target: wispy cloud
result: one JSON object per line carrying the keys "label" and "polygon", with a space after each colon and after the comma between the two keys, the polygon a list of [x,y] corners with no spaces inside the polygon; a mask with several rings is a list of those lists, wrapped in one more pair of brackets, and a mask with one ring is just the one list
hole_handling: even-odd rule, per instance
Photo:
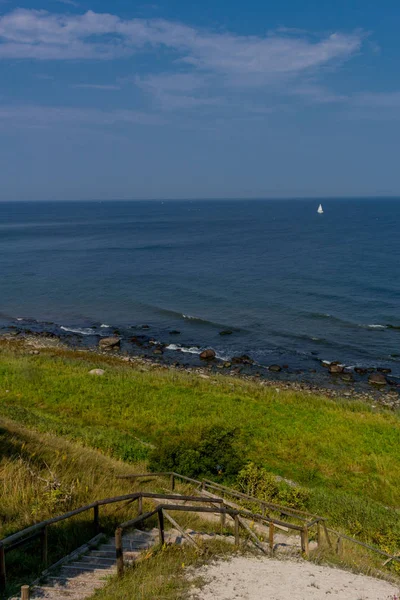
{"label": "wispy cloud", "polygon": [[55,14],[42,10],[17,9],[0,17],[0,58],[23,58],[43,60],[106,59],[130,55],[138,51],[147,52],[153,48],[162,48],[175,51],[179,60],[200,70],[211,71],[228,75],[249,74],[269,75],[294,73],[323,66],[332,61],[347,59],[360,49],[363,37],[360,32],[348,33],[335,33],[315,40],[303,35],[287,35],[283,32],[264,36],[248,36],[204,30],[176,22],[159,19],[140,19],[124,20],[115,15],[97,13],[90,11],[80,15],[64,14]]}
{"label": "wispy cloud", "polygon": [[80,5],[79,3],[74,0],[56,0],[54,1],[62,4],[71,6],[75,7],[79,7]]}
{"label": "wispy cloud", "polygon": [[118,85],[112,84],[73,84],[69,87],[76,89],[90,89],[97,90],[112,91],[119,90],[122,88]]}
{"label": "wispy cloud", "polygon": [[113,125],[118,123],[122,123],[134,125],[160,125],[166,123],[162,117],[148,113],[139,111],[119,109],[107,111],[98,109],[74,108],[67,107],[29,106],[0,106],[0,121],[18,123],[23,124],[27,123],[48,126],[57,124],[96,125]]}
{"label": "wispy cloud", "polygon": [[[194,110],[206,112],[224,107],[228,110],[261,114],[272,110],[270,97],[287,95],[282,104],[295,97],[304,104],[342,102],[345,96],[331,91],[321,83],[324,74],[360,52],[365,36],[361,31],[320,35],[284,28],[258,36],[245,35],[196,27],[169,20],[152,18],[123,19],[116,15],[90,11],[81,14],[53,13],[43,10],[15,9],[0,17],[0,60],[13,59],[45,61],[53,61],[125,59],[140,54],[155,56],[166,72],[136,75],[107,84],[86,83],[69,85],[74,88],[110,91],[120,89],[128,81],[149,98],[153,106],[166,111]],[[73,5],[76,0],[57,0]]]}

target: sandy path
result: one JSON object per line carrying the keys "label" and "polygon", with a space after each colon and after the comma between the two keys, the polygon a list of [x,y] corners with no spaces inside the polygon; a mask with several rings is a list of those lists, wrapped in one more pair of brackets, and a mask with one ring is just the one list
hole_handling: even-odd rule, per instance
{"label": "sandy path", "polygon": [[357,575],[338,569],[315,565],[311,563],[274,560],[266,558],[252,558],[238,557],[228,561],[222,561],[196,570],[195,577],[203,577],[208,583],[201,589],[195,589],[190,597],[194,600],[325,600],[398,600],[399,589],[384,581],[361,575]]}

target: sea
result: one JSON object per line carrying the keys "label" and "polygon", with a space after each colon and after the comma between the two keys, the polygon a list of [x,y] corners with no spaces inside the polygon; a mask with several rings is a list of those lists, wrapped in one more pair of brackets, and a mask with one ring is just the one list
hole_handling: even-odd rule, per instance
{"label": "sea", "polygon": [[[245,353],[261,368],[274,364],[285,365],[288,373],[323,373],[320,361],[338,361],[349,367],[390,367],[393,377],[400,378],[400,199],[354,199],[232,200],[44,202],[0,202],[0,331],[47,331],[70,338],[75,344],[96,345],[100,337],[118,331],[128,351],[131,337],[141,331],[165,345],[164,355],[171,360],[187,355],[184,360],[196,361],[201,350],[212,347],[222,360]],[[325,213],[316,213],[320,201]]]}

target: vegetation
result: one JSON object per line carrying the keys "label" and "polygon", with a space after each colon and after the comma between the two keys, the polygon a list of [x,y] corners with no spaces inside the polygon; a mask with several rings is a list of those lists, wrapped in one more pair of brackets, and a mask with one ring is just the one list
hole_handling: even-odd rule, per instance
{"label": "vegetation", "polygon": [[240,451],[236,446],[236,430],[228,429],[219,425],[201,428],[178,435],[174,435],[161,439],[159,445],[152,450],[149,459],[149,468],[155,472],[174,471],[189,477],[212,477],[216,479],[233,480],[243,465],[243,457]]}
{"label": "vegetation", "polygon": [[[3,454],[14,457],[4,472],[4,455],[1,463],[1,511],[2,535],[66,507],[84,503],[94,497],[115,495],[131,486],[109,476],[113,472],[147,469],[146,462],[154,469],[172,469],[196,476],[206,476],[234,483],[241,489],[254,485],[253,477],[262,479],[255,492],[267,498],[329,517],[331,525],[390,551],[400,547],[400,453],[399,415],[350,400],[334,401],[322,396],[292,391],[280,391],[254,383],[220,376],[205,379],[193,374],[144,364],[132,365],[117,358],[53,348],[31,356],[23,344],[0,342],[0,417],[11,419],[39,433],[18,434],[9,451],[10,433],[6,433],[6,452],[1,438]],[[32,471],[47,481],[55,472],[62,485],[53,489],[32,475]],[[87,467],[89,448],[100,450],[104,456],[97,454],[91,467]],[[106,370],[103,377],[90,376],[88,372],[97,366]],[[295,481],[297,486],[276,482],[276,475]],[[47,433],[56,434],[80,446],[57,440]],[[18,501],[3,504],[2,499],[12,494]],[[136,464],[133,468],[114,459]],[[68,454],[57,447],[68,445]],[[33,500],[39,493],[43,501]]]}
{"label": "vegetation", "polygon": [[[226,558],[232,555],[235,551],[231,544],[218,541],[207,542],[207,547],[203,546],[203,554],[199,554],[198,550],[190,546],[165,546],[146,553],[133,569],[129,569],[122,580],[112,579],[106,587],[94,594],[93,600],[130,600],[132,596],[132,590],[135,590],[135,599],[140,600],[176,600],[187,598],[187,593],[192,585],[199,586],[203,583],[200,578],[193,577],[194,569],[199,567],[213,559],[220,558]],[[188,569],[192,576],[188,578]]]}
{"label": "vegetation", "polygon": [[[95,451],[50,435],[30,431],[6,419],[2,419],[0,430],[0,539],[35,523],[103,498],[125,494],[132,492],[132,484],[125,480],[120,480],[115,477],[130,472],[132,468]],[[93,515],[91,511],[49,528],[49,559],[51,564],[93,537]],[[40,562],[39,540],[29,546],[7,553],[7,570],[10,583],[24,583],[45,568]],[[124,515],[123,511],[115,512],[116,506],[100,509],[101,525],[110,533]],[[124,511],[131,518],[133,513]]]}

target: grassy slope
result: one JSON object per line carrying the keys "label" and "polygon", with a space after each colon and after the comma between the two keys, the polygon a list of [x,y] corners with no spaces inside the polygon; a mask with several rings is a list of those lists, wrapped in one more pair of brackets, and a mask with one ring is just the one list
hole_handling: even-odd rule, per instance
{"label": "grassy slope", "polygon": [[[37,429],[65,435],[120,458],[133,461],[145,458],[149,448],[134,437],[154,445],[164,435],[217,423],[237,427],[246,457],[263,465],[273,472],[295,480],[311,489],[310,509],[333,516],[334,524],[341,525],[351,521],[350,533],[361,533],[363,528],[370,527],[367,538],[388,528],[400,532],[397,514],[382,507],[400,505],[400,431],[398,415],[371,409],[367,406],[349,401],[338,402],[314,395],[288,391],[279,392],[256,384],[220,377],[206,380],[192,374],[160,369],[143,370],[115,360],[82,353],[54,350],[30,357],[26,352],[3,348],[0,357],[0,413]],[[106,375],[100,378],[89,376],[87,371],[98,366],[106,368]]]}

